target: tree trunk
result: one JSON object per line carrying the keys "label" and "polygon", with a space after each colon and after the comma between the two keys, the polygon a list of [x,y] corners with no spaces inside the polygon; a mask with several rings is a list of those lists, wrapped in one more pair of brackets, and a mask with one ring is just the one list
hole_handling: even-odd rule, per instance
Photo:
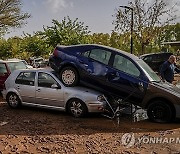
{"label": "tree trunk", "polygon": [[141,48],[142,47],[141,51],[142,55],[145,54],[145,44],[143,42],[142,44]]}

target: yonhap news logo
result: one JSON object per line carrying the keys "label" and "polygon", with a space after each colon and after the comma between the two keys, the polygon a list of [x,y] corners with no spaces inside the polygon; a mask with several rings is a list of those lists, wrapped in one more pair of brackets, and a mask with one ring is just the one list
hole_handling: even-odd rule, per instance
{"label": "yonhap news logo", "polygon": [[127,148],[131,147],[135,144],[135,140],[134,133],[127,133],[123,135],[121,141],[123,145]]}
{"label": "yonhap news logo", "polygon": [[133,147],[134,145],[143,144],[180,144],[180,137],[155,137],[143,135],[144,136],[138,137],[136,138],[134,134],[135,133],[126,133],[122,136],[121,141],[122,145],[126,147],[127,148]]}

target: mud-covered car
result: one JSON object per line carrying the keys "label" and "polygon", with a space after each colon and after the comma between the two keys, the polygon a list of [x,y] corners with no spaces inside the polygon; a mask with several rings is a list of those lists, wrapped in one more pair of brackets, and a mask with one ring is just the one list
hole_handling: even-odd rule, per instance
{"label": "mud-covered car", "polygon": [[100,91],[109,96],[117,97],[128,100],[129,102],[142,107],[146,109],[149,117],[152,121],[161,122],[168,122],[176,117],[180,117],[180,90],[176,87],[167,83],[163,83],[154,71],[141,59],[136,56],[126,52],[116,49],[105,46],[99,45],[89,44],[87,45],[59,46],[56,47],[53,54],[49,59],[50,66],[58,73],[60,78],[62,82],[65,86],[75,86],[79,84],[79,83],[84,85],[95,89]]}
{"label": "mud-covered car", "polygon": [[3,97],[7,100],[8,105],[13,108],[16,108],[22,105],[33,106],[45,108],[54,109],[65,111],[67,111],[76,117],[81,117],[85,115],[89,112],[103,112],[104,107],[105,109],[106,102],[103,94],[96,91],[81,87],[65,87],[56,76],[52,70],[34,69],[30,70],[18,70],[13,72],[8,78],[5,83],[5,90],[1,93],[3,93]]}

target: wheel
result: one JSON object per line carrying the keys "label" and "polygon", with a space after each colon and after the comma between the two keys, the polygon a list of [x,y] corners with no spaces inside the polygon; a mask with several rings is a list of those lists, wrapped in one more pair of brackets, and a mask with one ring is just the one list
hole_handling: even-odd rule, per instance
{"label": "wheel", "polygon": [[174,116],[171,106],[169,105],[165,102],[160,100],[156,100],[158,101],[154,101],[148,106],[147,110],[147,114],[150,120],[154,122],[163,123],[171,122],[174,117]]}
{"label": "wheel", "polygon": [[78,80],[78,74],[76,70],[72,67],[66,67],[62,69],[60,73],[60,78],[64,85],[70,87],[76,86],[78,83],[79,78]]}
{"label": "wheel", "polygon": [[77,99],[75,99],[71,100],[68,104],[68,112],[72,115],[77,118],[80,117],[82,117],[86,115],[88,111],[86,105],[81,100]]}
{"label": "wheel", "polygon": [[7,100],[8,105],[12,108],[16,108],[20,107],[21,103],[21,102],[18,96],[14,93],[9,93],[7,96],[6,100]]}

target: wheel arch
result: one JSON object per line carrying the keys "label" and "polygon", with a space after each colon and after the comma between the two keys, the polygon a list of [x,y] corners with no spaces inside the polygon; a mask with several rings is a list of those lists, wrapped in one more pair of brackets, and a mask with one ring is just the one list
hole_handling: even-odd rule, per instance
{"label": "wheel arch", "polygon": [[79,77],[79,71],[76,65],[72,63],[66,63],[64,64],[59,68],[58,73],[60,73],[63,68],[68,67],[73,67],[77,72]]}
{"label": "wheel arch", "polygon": [[172,104],[171,101],[165,98],[161,97],[156,97],[151,99],[150,99],[145,106],[145,109],[147,109],[150,104],[154,101],[161,100],[159,101],[164,101],[164,103],[168,104],[171,108],[173,112],[173,116],[177,115],[176,114],[176,110],[174,104],[173,106],[173,102]]}
{"label": "wheel arch", "polygon": [[71,98],[66,101],[65,107],[65,111],[68,112],[68,106],[70,102],[74,100],[78,100],[82,102],[85,106],[86,107],[86,111],[89,112],[88,109],[88,108],[85,102],[79,98],[75,97]]}
{"label": "wheel arch", "polygon": [[6,101],[8,96],[8,95],[12,93],[16,94],[18,97],[21,103],[22,103],[22,98],[21,97],[17,92],[13,91],[8,91],[6,95]]}

